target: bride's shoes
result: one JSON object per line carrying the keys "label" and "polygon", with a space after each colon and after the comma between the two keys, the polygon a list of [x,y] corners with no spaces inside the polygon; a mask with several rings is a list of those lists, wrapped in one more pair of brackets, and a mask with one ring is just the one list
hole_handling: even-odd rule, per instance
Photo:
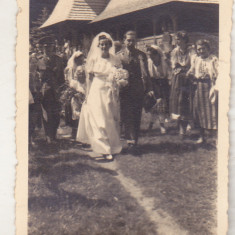
{"label": "bride's shoes", "polygon": [[114,159],[113,155],[111,154],[105,154],[95,157],[95,160],[100,161],[104,160],[109,161],[113,161]]}
{"label": "bride's shoes", "polygon": [[112,161],[113,160],[113,156],[110,154],[104,156],[106,160]]}

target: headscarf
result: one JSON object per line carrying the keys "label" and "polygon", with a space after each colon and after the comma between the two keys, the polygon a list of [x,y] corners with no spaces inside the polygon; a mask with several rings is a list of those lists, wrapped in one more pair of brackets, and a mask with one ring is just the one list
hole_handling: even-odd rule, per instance
{"label": "headscarf", "polygon": [[77,58],[83,55],[84,54],[80,51],[77,51],[73,53],[73,54],[68,61],[67,65],[66,70],[72,68],[72,69],[76,69],[77,66],[74,60],[76,59],[74,58]]}
{"label": "headscarf", "polygon": [[162,49],[158,46],[153,44],[153,45],[150,46],[150,48],[156,51],[157,51],[158,55],[159,53],[162,58],[164,55]]}
{"label": "headscarf", "polygon": [[[161,65],[160,65],[162,70],[161,72],[165,77],[167,74],[167,65],[165,61],[165,56],[162,50],[159,46],[155,45],[151,45],[150,48],[151,49],[155,51],[160,55],[161,59]],[[152,63],[148,63],[148,67],[150,75],[153,76],[154,76],[155,72],[154,66],[155,67],[156,67],[153,63],[152,61]]]}
{"label": "headscarf", "polygon": [[67,64],[66,68],[64,70],[65,79],[68,80],[67,77],[69,73],[69,71],[72,71],[71,75],[72,73],[73,75],[73,71],[74,73],[78,65],[75,62],[75,58],[77,58],[83,55],[84,54],[80,51],[77,51],[76,53],[75,51],[68,61]]}

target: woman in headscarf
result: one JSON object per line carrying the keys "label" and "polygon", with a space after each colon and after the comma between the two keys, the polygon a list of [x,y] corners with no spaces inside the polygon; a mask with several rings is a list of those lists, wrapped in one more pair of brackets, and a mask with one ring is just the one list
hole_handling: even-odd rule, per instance
{"label": "woman in headscarf", "polygon": [[197,55],[193,61],[190,69],[187,73],[193,75],[194,92],[193,97],[193,116],[196,123],[200,128],[200,136],[196,143],[201,143],[205,141],[205,136],[204,134],[205,130],[216,130],[218,122],[218,94],[216,86],[216,82],[218,74],[218,58],[214,55],[211,54],[210,45],[209,41],[205,40],[198,40],[196,44]]}
{"label": "woman in headscarf", "polygon": [[78,129],[77,140],[83,143],[90,144],[93,151],[101,157],[107,160],[113,160],[113,155],[120,153],[122,146],[120,140],[119,128],[120,126],[120,119],[118,89],[113,78],[112,73],[115,68],[121,66],[120,62],[114,53],[114,44],[110,35],[106,33],[102,32],[95,37],[92,43],[90,50],[88,54],[86,66],[87,78],[86,82],[87,86],[86,96],[86,100],[83,105],[81,117]]}
{"label": "woman in headscarf", "polygon": [[193,54],[188,45],[189,39],[187,33],[184,31],[179,31],[176,35],[176,48],[172,51],[171,55],[172,77],[171,83],[170,100],[170,112],[172,119],[178,120],[179,131],[179,135],[183,138],[185,134],[187,125],[191,117],[190,114],[190,81],[186,74],[191,66],[191,62]]}
{"label": "woman in headscarf", "polygon": [[151,120],[149,125],[149,129],[152,129],[153,125],[157,118],[159,119],[160,125],[160,130],[162,134],[166,134],[165,124],[164,124],[168,113],[169,93],[169,86],[167,76],[167,65],[165,61],[163,52],[162,52],[161,48],[155,45],[151,45],[151,46],[147,48],[148,56],[149,54],[148,63],[148,68],[150,76],[152,80],[153,87],[156,100],[156,105],[154,105],[150,111],[151,115]]}
{"label": "woman in headscarf", "polygon": [[71,125],[72,129],[72,138],[75,139],[76,137],[78,125],[81,109],[82,104],[85,98],[85,69],[83,63],[84,65],[84,56],[82,52],[80,51],[76,51],[78,52],[74,52],[72,56],[69,60],[66,68],[65,69],[65,80],[68,86],[66,90],[64,95],[67,102],[66,103],[65,108],[66,114],[65,112],[67,123]]}

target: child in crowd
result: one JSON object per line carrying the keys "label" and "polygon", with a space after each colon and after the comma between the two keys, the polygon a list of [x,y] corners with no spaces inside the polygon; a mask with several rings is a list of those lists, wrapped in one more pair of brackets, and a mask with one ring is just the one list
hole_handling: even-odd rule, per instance
{"label": "child in crowd", "polygon": [[76,137],[78,125],[81,109],[82,104],[85,98],[85,70],[83,65],[84,63],[84,56],[82,52],[80,51],[76,51],[78,52],[74,52],[72,56],[69,60],[67,66],[65,70],[65,79],[68,86],[63,95],[67,102],[66,109],[66,117],[67,123],[71,125],[72,129],[72,138],[75,139]]}
{"label": "child in crowd", "polygon": [[152,80],[153,87],[154,93],[156,100],[156,104],[152,107],[150,111],[151,115],[151,120],[149,125],[149,129],[152,129],[154,123],[155,123],[156,119],[158,119],[160,123],[160,128],[161,134],[165,134],[166,132],[165,124],[165,120],[167,117],[168,112],[169,94],[169,86],[167,76],[167,65],[165,61],[163,53],[160,47],[159,47],[155,45],[152,45],[146,49],[149,57],[148,60],[148,68],[150,76]]}

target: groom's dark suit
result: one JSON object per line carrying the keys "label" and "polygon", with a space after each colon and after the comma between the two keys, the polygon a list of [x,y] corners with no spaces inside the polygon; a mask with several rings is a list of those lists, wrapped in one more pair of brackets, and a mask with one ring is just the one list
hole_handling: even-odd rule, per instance
{"label": "groom's dark suit", "polygon": [[133,49],[131,52],[125,48],[117,53],[117,55],[120,59],[122,63],[123,69],[126,69],[129,73],[129,82],[127,87],[121,89],[120,94],[121,118],[122,124],[124,125],[126,138],[128,142],[133,144],[137,144],[139,134],[141,118],[142,111],[143,105],[143,101],[145,93],[152,90],[151,82],[148,74],[147,65],[147,59],[145,54],[141,51],[137,49]]}

